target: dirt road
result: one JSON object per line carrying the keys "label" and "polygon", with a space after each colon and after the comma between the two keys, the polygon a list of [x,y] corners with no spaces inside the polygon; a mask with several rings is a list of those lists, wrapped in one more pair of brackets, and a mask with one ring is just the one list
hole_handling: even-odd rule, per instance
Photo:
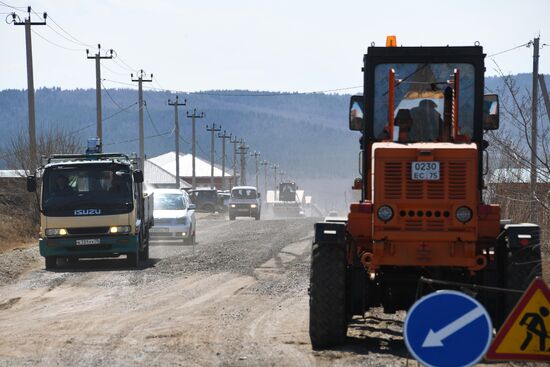
{"label": "dirt road", "polygon": [[208,365],[235,366],[330,366],[388,366],[417,365],[409,358],[401,336],[403,315],[391,316],[375,313],[356,321],[351,327],[346,345],[333,351],[312,352],[308,335],[308,294],[309,258],[314,220],[305,219],[253,221],[249,220],[226,221],[220,217],[199,220],[196,248],[173,246],[153,246],[151,253],[152,258],[145,270],[132,270],[127,268],[123,259],[107,260],[84,260],[74,265],[68,264],[55,272],[45,271],[35,249],[22,250],[32,267],[21,275],[21,264],[12,265],[3,258],[2,268],[13,266],[12,273],[18,276],[0,276],[0,366],[203,366]]}

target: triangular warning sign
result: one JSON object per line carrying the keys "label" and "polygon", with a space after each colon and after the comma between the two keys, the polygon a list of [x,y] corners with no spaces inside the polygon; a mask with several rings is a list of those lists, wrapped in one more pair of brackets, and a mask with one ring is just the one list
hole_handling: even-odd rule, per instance
{"label": "triangular warning sign", "polygon": [[517,360],[550,361],[550,290],[545,282],[540,278],[536,278],[530,285],[506,320],[496,336],[486,355],[486,359],[499,360]]}

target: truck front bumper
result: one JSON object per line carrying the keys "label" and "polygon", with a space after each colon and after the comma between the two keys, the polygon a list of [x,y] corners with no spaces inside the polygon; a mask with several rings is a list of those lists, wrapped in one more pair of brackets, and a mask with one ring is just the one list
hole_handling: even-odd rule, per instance
{"label": "truck front bumper", "polygon": [[[97,236],[86,238],[39,238],[39,248],[41,256],[78,257],[114,257],[125,254],[137,252],[139,247],[139,236],[134,234],[123,236]],[[100,243],[88,244],[77,244],[79,240],[93,240]]]}

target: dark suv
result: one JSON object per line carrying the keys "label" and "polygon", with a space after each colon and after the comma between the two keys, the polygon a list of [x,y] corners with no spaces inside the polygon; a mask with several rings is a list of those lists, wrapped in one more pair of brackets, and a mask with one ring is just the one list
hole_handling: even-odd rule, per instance
{"label": "dark suv", "polygon": [[216,212],[219,208],[219,203],[218,192],[216,189],[206,188],[197,188],[188,191],[189,196],[193,204],[195,204],[198,211],[209,212]]}

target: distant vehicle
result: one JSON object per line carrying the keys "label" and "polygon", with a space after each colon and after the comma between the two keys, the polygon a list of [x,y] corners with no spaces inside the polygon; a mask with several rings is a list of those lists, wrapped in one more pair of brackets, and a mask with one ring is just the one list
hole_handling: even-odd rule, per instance
{"label": "distant vehicle", "polygon": [[277,217],[297,217],[304,216],[304,211],[302,206],[304,197],[304,191],[299,189],[298,185],[295,182],[289,181],[278,183],[277,190],[270,195],[271,200],[268,199],[268,204],[272,206],[273,210],[273,214]]}
{"label": "distant vehicle", "polygon": [[153,196],[143,192],[143,173],[139,168],[137,157],[118,153],[101,153],[101,142],[97,139],[89,139],[87,154],[52,154],[37,171],[38,176],[29,176],[27,180],[27,189],[31,192],[38,192],[39,208],[41,215],[41,222],[39,244],[40,254],[45,257],[45,269],[56,269],[58,259],[78,260],[82,258],[115,257],[126,254],[129,265],[139,268],[140,260],[147,260],[149,256],[149,231],[153,223]]}
{"label": "distant vehicle", "polygon": [[199,187],[199,188],[188,190],[188,193],[192,203],[196,205],[196,210],[204,212],[216,212],[219,208],[218,190],[211,188],[203,188]]}
{"label": "distant vehicle", "polygon": [[196,231],[195,204],[192,204],[187,193],[177,189],[158,189],[154,191],[154,217],[155,225],[150,230],[151,241],[156,241],[160,240],[167,241],[181,241],[187,245],[195,245]]}
{"label": "distant vehicle", "polygon": [[219,191],[218,194],[218,201],[219,211],[224,212],[228,210],[230,195],[231,197],[230,191]]}
{"label": "distant vehicle", "polygon": [[236,186],[231,191],[231,195],[229,201],[229,219],[234,221],[237,216],[255,217],[255,220],[260,220],[261,210],[261,204],[260,193],[257,192],[257,188],[252,186]]}

